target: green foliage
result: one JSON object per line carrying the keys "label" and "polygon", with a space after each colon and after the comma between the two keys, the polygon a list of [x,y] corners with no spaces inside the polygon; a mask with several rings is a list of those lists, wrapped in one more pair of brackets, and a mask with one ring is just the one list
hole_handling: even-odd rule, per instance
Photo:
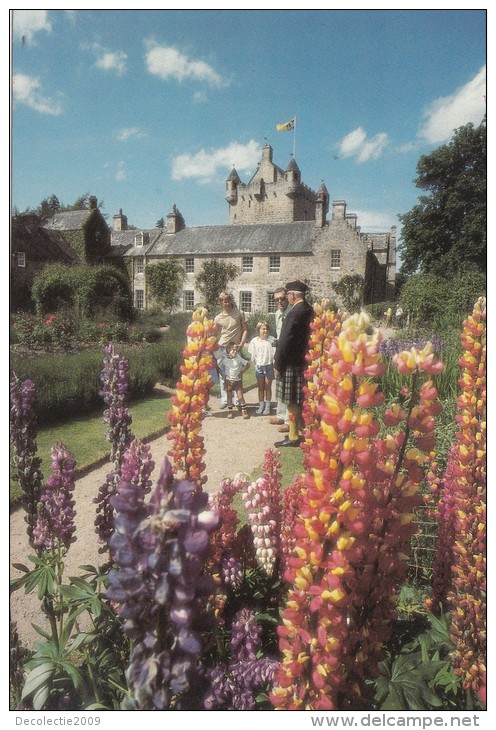
{"label": "green foliage", "polygon": [[449,659],[449,655],[453,648],[449,634],[449,617],[445,615],[438,618],[429,613],[425,630],[415,635],[413,639],[402,646],[399,651],[392,653],[379,665],[380,674],[375,681],[377,709],[393,711],[459,710],[463,708],[463,696],[460,679],[454,675]]}
{"label": "green foliage", "polygon": [[332,288],[341,299],[343,303],[344,308],[351,313],[359,311],[362,305],[365,282],[364,278],[359,274],[341,276],[339,281],[332,285]]}
{"label": "green foliage", "polygon": [[402,241],[398,248],[403,262],[401,272],[407,274],[430,272],[438,276],[449,277],[461,272],[487,270],[486,204],[487,188],[487,152],[486,125],[485,120],[477,127],[469,124],[456,130],[451,142],[418,159],[416,186],[429,194],[419,196],[419,203],[409,212],[399,216],[402,226]]}
{"label": "green foliage", "polygon": [[62,308],[72,308],[74,315],[88,317],[99,308],[104,308],[110,315],[130,320],[132,313],[132,298],[129,283],[124,273],[114,266],[69,266],[61,264],[49,264],[35,277],[32,288],[32,294],[37,314],[41,316],[50,313],[55,313]]}
{"label": "green foliage", "polygon": [[456,276],[449,280],[438,277],[433,274],[420,274],[412,276],[406,281],[401,293],[401,302],[404,309],[410,316],[410,328],[421,331],[425,327],[436,326],[436,329],[446,330],[446,323],[452,321],[459,332],[463,319],[472,312],[474,303],[481,296],[485,296],[486,290],[486,275],[481,273],[467,273],[462,276]]}
{"label": "green foliage", "polygon": [[369,304],[364,307],[364,310],[370,315],[371,319],[377,322],[383,321],[384,323],[385,317],[385,313],[389,307],[392,309],[394,315],[395,302],[391,301],[387,301],[385,302],[381,302]]}
{"label": "green foliage", "polygon": [[181,287],[185,277],[184,269],[177,259],[169,259],[145,266],[145,279],[148,290],[153,299],[164,309],[170,312],[179,305],[181,298]]}
{"label": "green foliage", "polygon": [[[119,709],[120,702],[126,691],[124,670],[129,654],[129,645],[122,632],[120,621],[105,598],[109,565],[97,569],[92,566],[80,566],[87,572],[82,577],[69,578],[69,583],[64,582],[63,553],[55,549],[42,551],[39,556],[29,556],[33,569],[21,564],[14,565],[23,575],[12,583],[12,590],[24,589],[27,594],[36,589],[50,628],[33,625],[42,638],[35,643],[34,650],[25,665],[27,672],[20,700],[23,708],[36,710]],[[89,614],[92,629],[82,632],[77,625],[81,614]]]}
{"label": "green foliage", "polygon": [[216,310],[219,294],[226,289],[229,282],[236,278],[239,274],[239,268],[233,264],[229,264],[219,260],[214,259],[204,261],[200,272],[195,278],[195,285],[202,295],[204,300],[204,303],[210,311]]}

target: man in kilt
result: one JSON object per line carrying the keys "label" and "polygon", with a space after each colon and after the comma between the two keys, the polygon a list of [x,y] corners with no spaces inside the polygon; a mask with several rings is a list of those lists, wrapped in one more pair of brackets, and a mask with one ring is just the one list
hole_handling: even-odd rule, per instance
{"label": "man in kilt", "polygon": [[289,416],[289,434],[284,440],[275,443],[275,447],[297,447],[303,439],[300,434],[304,426],[302,415],[302,408],[304,396],[303,391],[305,383],[304,373],[307,366],[305,357],[307,352],[310,333],[310,324],[314,315],[313,309],[304,298],[309,288],[302,282],[298,280],[286,284],[287,297],[292,308],[284,320],[277,346],[275,355],[274,366],[276,377],[276,399],[287,404]]}

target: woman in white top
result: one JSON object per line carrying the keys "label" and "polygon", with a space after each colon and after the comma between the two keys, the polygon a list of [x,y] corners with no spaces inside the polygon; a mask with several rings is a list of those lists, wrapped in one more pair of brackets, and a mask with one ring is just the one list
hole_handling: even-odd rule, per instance
{"label": "woman in white top", "polygon": [[272,391],[272,384],[274,377],[274,367],[273,367],[275,348],[275,338],[269,335],[269,326],[267,322],[263,321],[257,323],[256,328],[258,335],[251,340],[248,346],[248,351],[252,361],[255,366],[255,373],[257,378],[259,402],[259,406],[255,413],[258,415],[270,415],[270,411]]}

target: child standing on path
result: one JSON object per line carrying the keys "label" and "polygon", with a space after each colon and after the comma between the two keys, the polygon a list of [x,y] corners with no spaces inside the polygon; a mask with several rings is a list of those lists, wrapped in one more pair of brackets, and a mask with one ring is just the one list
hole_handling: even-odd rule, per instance
{"label": "child standing on path", "polygon": [[274,369],[273,365],[275,350],[275,338],[269,335],[269,326],[267,322],[263,321],[257,323],[256,328],[258,335],[251,340],[248,347],[248,351],[255,366],[255,373],[257,378],[259,402],[259,406],[255,413],[258,415],[270,415],[271,400],[272,394],[272,384],[274,377]]}
{"label": "child standing on path", "polygon": [[220,372],[225,381],[226,386],[227,404],[228,412],[227,416],[230,420],[234,417],[233,408],[233,393],[237,394],[239,404],[241,407],[243,418],[248,420],[249,416],[246,406],[243,389],[242,375],[251,364],[241,356],[238,351],[238,345],[234,342],[229,342],[225,348],[225,355],[218,360],[218,367]]}

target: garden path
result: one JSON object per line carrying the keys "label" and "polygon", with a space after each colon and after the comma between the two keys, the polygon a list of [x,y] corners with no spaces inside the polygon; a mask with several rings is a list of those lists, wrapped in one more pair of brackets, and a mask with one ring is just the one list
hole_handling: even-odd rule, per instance
{"label": "garden path", "polygon": [[[251,473],[263,463],[265,451],[285,435],[278,433],[278,427],[269,423],[269,418],[255,415],[257,393],[255,388],[246,393],[246,399],[252,418],[244,420],[239,411],[233,420],[227,419],[227,410],[220,410],[220,400],[214,396],[210,397],[211,416],[204,418],[202,430],[206,452],[205,459],[207,482],[204,489],[209,492],[216,492],[223,477],[232,477],[239,472]],[[77,479],[74,494],[76,514],[76,540],[69,550],[66,561],[65,577],[80,574],[79,566],[84,564],[99,565],[106,557],[99,554],[96,534],[94,530],[95,506],[92,501],[110,469],[108,462]],[[31,624],[46,626],[36,593],[25,595],[22,589],[13,593],[11,599],[11,617],[16,624],[21,641],[28,647],[32,647],[34,641],[39,638]],[[26,557],[33,553],[28,543],[23,509],[18,509],[10,516],[10,563],[21,563],[30,565]],[[155,466],[152,478],[155,484],[162,461],[171,445],[164,434],[149,442]],[[11,578],[17,577],[22,574],[12,567]]]}

